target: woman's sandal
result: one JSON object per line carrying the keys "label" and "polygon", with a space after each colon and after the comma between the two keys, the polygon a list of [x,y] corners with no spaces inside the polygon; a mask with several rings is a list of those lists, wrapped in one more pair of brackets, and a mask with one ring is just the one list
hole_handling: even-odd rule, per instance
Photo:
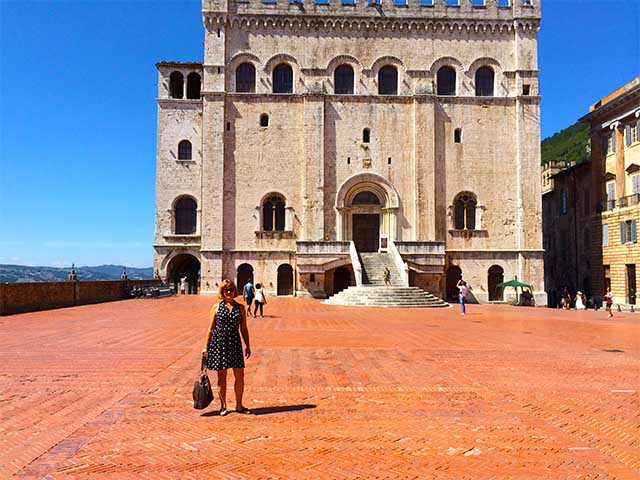
{"label": "woman's sandal", "polygon": [[219,412],[220,417],[221,416],[225,416],[229,413],[227,409],[225,408],[221,408]]}
{"label": "woman's sandal", "polygon": [[240,409],[236,409],[236,412],[242,414],[250,414],[252,413],[249,409],[245,407],[241,407]]}

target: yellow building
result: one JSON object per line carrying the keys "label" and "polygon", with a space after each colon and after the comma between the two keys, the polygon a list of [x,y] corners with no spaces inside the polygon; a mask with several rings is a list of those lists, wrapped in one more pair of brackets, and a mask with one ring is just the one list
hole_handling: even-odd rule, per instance
{"label": "yellow building", "polygon": [[595,295],[603,294],[609,285],[614,295],[614,303],[635,304],[637,292],[637,272],[640,265],[640,248],[637,225],[640,219],[640,76],[592,105],[589,113],[580,120],[590,124],[592,171],[592,232],[592,279]]}

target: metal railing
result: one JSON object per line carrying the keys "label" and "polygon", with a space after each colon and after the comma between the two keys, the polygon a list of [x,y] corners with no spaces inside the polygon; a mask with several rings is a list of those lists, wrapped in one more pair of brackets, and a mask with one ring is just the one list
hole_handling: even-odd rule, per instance
{"label": "metal railing", "polygon": [[640,194],[634,194],[632,195],[623,197],[618,199],[618,206],[621,208],[632,206],[634,206],[640,204]]}

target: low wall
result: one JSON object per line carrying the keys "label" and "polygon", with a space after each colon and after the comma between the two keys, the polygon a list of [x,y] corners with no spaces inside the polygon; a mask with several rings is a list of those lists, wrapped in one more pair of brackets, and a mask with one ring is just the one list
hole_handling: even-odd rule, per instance
{"label": "low wall", "polygon": [[128,299],[128,293],[133,286],[161,285],[161,280],[151,280],[79,281],[48,282],[0,283],[0,315],[5,315],[57,308]]}

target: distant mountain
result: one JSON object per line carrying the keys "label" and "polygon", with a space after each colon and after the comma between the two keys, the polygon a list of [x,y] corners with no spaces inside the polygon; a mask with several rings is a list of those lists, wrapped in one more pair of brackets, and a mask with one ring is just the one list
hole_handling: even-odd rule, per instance
{"label": "distant mountain", "polygon": [[556,133],[552,136],[545,139],[541,142],[541,159],[543,165],[551,161],[573,161],[580,163],[589,159],[590,153],[589,124],[579,122],[571,126]]}
{"label": "distant mountain", "polygon": [[[0,282],[43,282],[66,281],[69,275],[70,267],[63,268],[15,265],[0,264]],[[88,266],[76,267],[77,278],[81,281],[104,280],[119,280],[124,269],[124,266],[110,265],[102,265],[98,266]],[[135,268],[127,267],[126,269],[128,278],[133,280],[140,279],[153,279],[153,268]]]}

